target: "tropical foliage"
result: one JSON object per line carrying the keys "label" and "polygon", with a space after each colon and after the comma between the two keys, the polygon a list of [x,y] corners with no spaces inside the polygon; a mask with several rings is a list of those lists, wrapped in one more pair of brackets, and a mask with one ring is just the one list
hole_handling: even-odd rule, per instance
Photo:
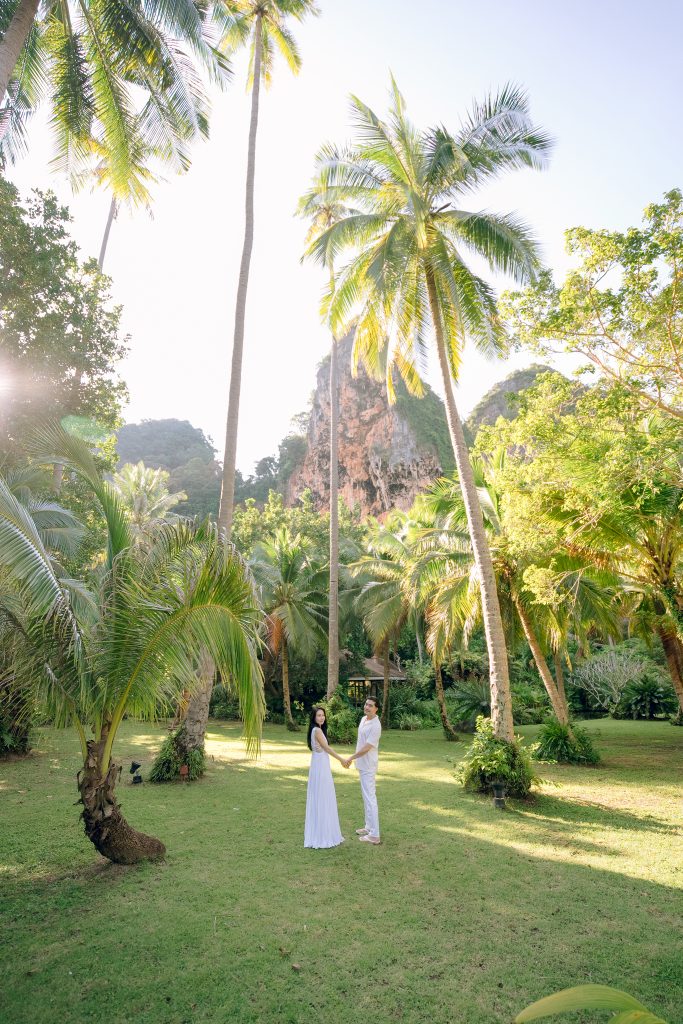
{"label": "tropical foliage", "polygon": [[35,695],[56,725],[74,724],[80,741],[83,766],[78,785],[85,831],[100,853],[118,863],[163,856],[164,844],[131,828],[123,817],[114,792],[118,769],[113,759],[113,747],[123,715],[152,716],[169,706],[187,679],[192,657],[205,648],[238,694],[249,748],[257,751],[263,712],[262,679],[257,659],[260,610],[248,569],[233,549],[225,545],[212,526],[179,522],[160,525],[143,549],[134,544],[127,515],[112,486],[103,481],[87,444],[58,427],[45,428],[31,443],[32,454],[39,463],[59,462],[83,479],[99,502],[107,523],[107,552],[89,587],[60,577],[31,515],[4,482],[0,482],[0,540],[3,552],[3,574],[11,584],[6,610],[16,606],[24,640],[13,664],[15,676],[35,687]]}

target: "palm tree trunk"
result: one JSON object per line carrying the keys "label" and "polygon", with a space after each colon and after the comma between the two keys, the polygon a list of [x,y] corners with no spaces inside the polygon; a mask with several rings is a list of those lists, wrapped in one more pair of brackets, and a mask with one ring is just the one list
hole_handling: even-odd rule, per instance
{"label": "palm tree trunk", "polygon": [[175,748],[181,763],[187,764],[189,754],[196,750],[203,750],[215,675],[215,665],[207,651],[203,649],[200,653],[198,671],[198,682],[192,693],[173,738]]}
{"label": "palm tree trunk", "polygon": [[550,699],[555,716],[562,725],[569,726],[569,715],[566,700],[560,693],[555,683],[524,605],[516,595],[512,597],[526,638],[530,647],[540,675]]}
{"label": "palm tree trunk", "polygon": [[564,679],[564,667],[562,653],[558,648],[554,652],[555,681],[558,692],[562,700],[568,708]]}
{"label": "palm tree trunk", "polygon": [[339,563],[338,468],[338,430],[339,408],[338,365],[338,352],[336,338],[332,342],[330,369],[330,540],[329,597],[328,642],[328,666],[326,699],[330,700],[339,683],[339,620],[338,597]]}
{"label": "palm tree trunk", "polygon": [[254,195],[256,140],[258,119],[262,55],[262,14],[256,17],[251,113],[248,145],[245,208],[245,230],[236,301],[234,332],[229,397],[218,526],[226,538],[230,540],[234,508],[234,493],[237,440],[247,292],[254,231]]}
{"label": "palm tree trunk", "polygon": [[415,630],[415,635],[418,658],[418,661],[421,666],[424,662],[424,650],[421,635],[423,625],[421,616],[416,611],[414,616]]}
{"label": "palm tree trunk", "polygon": [[286,725],[289,731],[299,731],[298,727],[294,721],[292,714],[289,681],[289,674],[288,651],[286,639],[283,634],[281,645],[282,669],[283,701],[285,720]]}
{"label": "palm tree trunk", "polygon": [[117,215],[117,203],[116,198],[112,195],[108,216],[104,233],[102,240],[98,263],[100,272],[103,272],[103,266],[112,224]]}
{"label": "palm tree trunk", "polygon": [[384,642],[383,651],[383,695],[382,700],[381,723],[384,728],[388,727],[389,717],[389,695],[390,691],[389,654],[389,640]]}
{"label": "palm tree trunk", "polygon": [[107,735],[106,729],[98,742],[93,740],[87,742],[87,756],[82,770],[78,774],[78,787],[85,833],[101,855],[115,863],[128,865],[147,860],[156,860],[162,858],[166,852],[164,844],[156,838],[137,831],[128,824],[122,814],[115,793],[115,785],[121,767],[112,762],[105,766],[103,758]]}
{"label": "palm tree trunk", "polygon": [[452,741],[458,741],[459,737],[449,720],[445,699],[441,669],[441,665],[435,665],[435,688],[444,734],[447,740]]}
{"label": "palm tree trunk", "polygon": [[514,737],[507,652],[493,565],[486,537],[482,514],[461,421],[456,407],[443,330],[435,281],[428,269],[426,280],[437,345],[437,351],[444,389],[447,421],[467,517],[469,533],[480,583],[482,612],[489,659],[491,698],[491,714],[495,735],[498,739],[510,742]]}
{"label": "palm tree trunk", "polygon": [[683,651],[674,630],[663,625],[659,627],[658,631],[664,652],[672,683],[683,715]]}
{"label": "palm tree trunk", "polygon": [[0,104],[7,93],[10,80],[19,60],[22,49],[28,37],[38,11],[39,0],[20,0],[0,44]]}

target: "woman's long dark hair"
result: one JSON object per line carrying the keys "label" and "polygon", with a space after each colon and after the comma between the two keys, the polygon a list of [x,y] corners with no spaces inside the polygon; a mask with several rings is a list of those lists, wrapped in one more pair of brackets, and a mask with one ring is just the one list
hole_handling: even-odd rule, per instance
{"label": "woman's long dark hair", "polygon": [[[312,750],[312,744],[311,737],[313,729],[317,727],[321,729],[327,739],[327,721],[325,709],[318,706],[314,706],[311,711],[308,728],[307,737],[308,748]],[[318,726],[315,720],[318,710],[322,710],[325,714],[325,720],[321,726]]]}

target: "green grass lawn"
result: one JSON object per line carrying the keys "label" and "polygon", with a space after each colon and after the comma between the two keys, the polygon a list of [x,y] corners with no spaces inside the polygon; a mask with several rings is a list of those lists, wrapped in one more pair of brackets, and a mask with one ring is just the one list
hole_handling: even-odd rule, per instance
{"label": "green grass lawn", "polygon": [[[542,765],[541,774],[550,782],[535,801],[496,813],[488,799],[465,794],[452,779],[452,764],[465,747],[445,743],[437,730],[412,733],[384,732],[378,783],[383,842],[378,848],[357,842],[353,830],[363,822],[357,774],[333,765],[346,844],[330,851],[303,850],[303,823],[308,757],[304,736],[267,726],[260,761],[246,761],[236,724],[210,724],[209,773],[200,783],[132,787],[125,772],[118,792],[130,823],[163,839],[168,848],[167,862],[122,869],[100,859],[82,834],[75,805],[76,736],[45,729],[29,759],[0,764],[0,884],[2,888],[0,1018],[4,1024],[125,1024],[359,1022],[506,1022],[532,1000],[566,986],[591,981],[625,988],[673,1024],[683,1023],[683,730],[665,724],[598,721],[587,725],[605,759],[595,770]],[[126,722],[116,752],[125,766],[134,757],[147,769],[164,733],[156,727]]]}

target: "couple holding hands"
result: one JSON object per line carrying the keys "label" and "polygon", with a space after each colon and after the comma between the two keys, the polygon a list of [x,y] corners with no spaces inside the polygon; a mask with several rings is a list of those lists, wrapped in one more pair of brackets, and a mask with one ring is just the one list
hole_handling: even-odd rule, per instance
{"label": "couple holding hands", "polygon": [[376,846],[380,843],[379,820],[375,784],[378,761],[378,748],[382,730],[378,714],[378,700],[374,697],[367,697],[364,707],[364,716],[359,724],[356,751],[349,757],[344,757],[335,752],[328,743],[326,715],[323,708],[316,707],[312,709],[308,730],[308,745],[312,754],[308,781],[305,826],[304,846],[317,849],[334,847],[345,841],[340,828],[335,791],[330,762],[330,755],[348,769],[354,761],[359,774],[365,812],[364,827],[356,830],[359,840]]}

